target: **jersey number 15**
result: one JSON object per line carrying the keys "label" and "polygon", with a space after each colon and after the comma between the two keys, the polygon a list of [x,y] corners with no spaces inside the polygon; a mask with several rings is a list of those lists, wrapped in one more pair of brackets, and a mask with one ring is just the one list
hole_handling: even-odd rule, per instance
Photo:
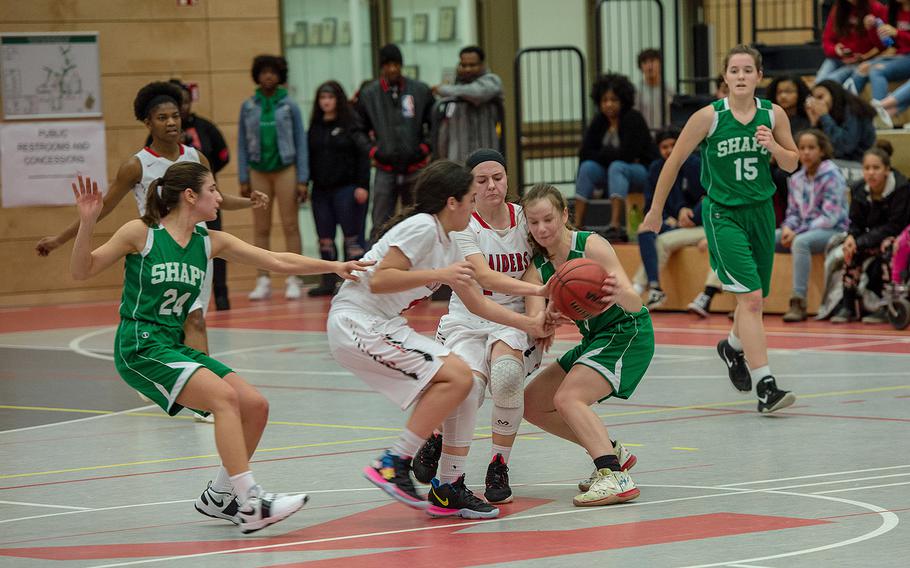
{"label": "jersey number 15", "polygon": [[754,157],[747,158],[739,158],[735,159],[735,172],[736,180],[740,181],[744,180],[751,181],[756,179],[758,175],[758,167],[757,169],[758,158]]}

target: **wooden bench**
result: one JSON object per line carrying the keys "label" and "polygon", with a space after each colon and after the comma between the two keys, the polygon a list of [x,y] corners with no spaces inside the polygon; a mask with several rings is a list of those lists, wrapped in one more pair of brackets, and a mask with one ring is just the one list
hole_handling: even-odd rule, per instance
{"label": "wooden bench", "polygon": [[[667,294],[667,302],[657,311],[685,311],[688,305],[704,288],[705,278],[709,269],[708,254],[693,246],[682,249],[673,254],[660,275],[662,287]],[[778,252],[775,257],[771,286],[771,293],[766,299],[764,309],[765,313],[774,314],[782,314],[787,311],[792,290],[792,255]],[[824,255],[813,255],[807,298],[808,310],[811,315],[817,312],[824,286]],[[631,277],[641,264],[639,249],[636,244],[619,244],[614,246],[618,256],[627,274]],[[726,313],[735,307],[734,294],[724,293],[715,296],[711,306],[711,312]]]}

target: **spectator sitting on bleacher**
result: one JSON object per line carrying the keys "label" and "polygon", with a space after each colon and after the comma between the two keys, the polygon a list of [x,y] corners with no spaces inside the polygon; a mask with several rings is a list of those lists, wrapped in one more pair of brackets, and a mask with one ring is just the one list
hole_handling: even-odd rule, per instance
{"label": "spectator sitting on bleacher", "polygon": [[816,129],[809,129],[800,133],[797,138],[801,168],[789,177],[789,203],[784,221],[776,234],[778,252],[790,251],[792,255],[792,270],[793,286],[789,309],[783,316],[783,322],[800,322],[807,318],[807,295],[812,255],[823,253],[830,238],[847,228],[847,188],[845,179],[839,167],[831,160],[833,149],[830,141],[824,133]]}
{"label": "spectator sitting on bleacher", "polygon": [[806,100],[806,110],[812,126],[821,129],[829,138],[834,148],[834,158],[842,160],[857,161],[861,159],[865,151],[872,147],[875,142],[876,134],[872,119],[875,115],[875,110],[867,103],[855,95],[844,90],[841,84],[832,80],[825,80],[815,85],[812,90],[812,96]]}
{"label": "spectator sitting on bleacher", "polygon": [[[706,192],[700,182],[701,161],[699,155],[693,153],[684,162],[667,198],[663,212],[663,223],[659,235],[649,231],[638,231],[638,241],[642,263],[633,279],[633,289],[640,294],[647,288],[649,292],[646,304],[649,309],[659,307],[666,299],[666,294],[661,288],[659,274],[672,254],[683,247],[697,244],[704,236],[701,215],[701,202]],[[659,175],[679,136],[679,131],[673,127],[657,132],[656,139],[660,157],[650,164],[648,183],[645,193],[645,213],[649,210]]]}
{"label": "spectator sitting on bleacher", "polygon": [[[787,114],[790,121],[790,127],[795,141],[797,134],[801,131],[811,127],[807,112],[805,103],[810,94],[810,89],[798,75],[776,77],[769,85],[766,91],[766,98],[779,105]],[[776,189],[773,199],[775,213],[776,225],[779,227],[783,221],[788,205],[788,188],[787,181],[790,175],[784,171],[772,160],[771,173]]]}
{"label": "spectator sitting on bleacher", "polygon": [[467,46],[460,50],[455,85],[442,84],[432,87],[433,95],[444,98],[434,119],[436,156],[463,163],[467,157],[479,148],[492,148],[502,152],[498,127],[500,122],[503,102],[502,78],[486,69],[484,52],[479,46]]}
{"label": "spectator sitting on bleacher", "polygon": [[635,106],[642,114],[651,130],[658,130],[670,123],[670,113],[669,104],[675,94],[672,88],[665,84],[663,80],[661,54],[660,50],[649,48],[640,52],[638,56],[638,67],[642,76],[642,80],[637,89]]}
{"label": "spectator sitting on bleacher", "polygon": [[[851,75],[859,64],[877,55],[883,48],[874,23],[875,17],[886,21],[888,17],[888,9],[875,0],[836,0],[828,16],[822,38],[822,45],[826,58],[816,73],[816,82],[830,79],[842,84]],[[865,18],[870,15],[872,19],[867,22]]]}
{"label": "spectator sitting on bleacher", "polygon": [[877,33],[882,42],[892,43],[880,55],[869,61],[861,63],[845,83],[845,88],[861,95],[867,82],[871,83],[872,97],[870,101],[878,113],[884,127],[893,128],[893,122],[890,115],[881,104],[882,99],[887,99],[890,81],[902,81],[910,79],[910,1],[902,0],[889,8],[892,15],[890,23],[877,26]]}
{"label": "spectator sitting on bleacher", "polygon": [[604,236],[607,240],[625,242],[628,238],[622,223],[626,197],[632,188],[642,192],[647,182],[648,166],[654,157],[653,144],[647,123],[641,113],[633,108],[635,97],[635,89],[627,77],[619,74],[604,74],[597,79],[592,88],[591,97],[599,109],[585,132],[579,154],[580,163],[576,181],[574,224],[581,229],[584,225],[587,201],[593,198],[595,189],[604,189],[611,199],[611,216],[609,228]]}
{"label": "spectator sitting on bleacher", "polygon": [[[864,180],[854,185],[851,190],[850,219],[849,233],[843,245],[844,261],[843,298],[840,310],[830,319],[834,323],[844,323],[854,321],[862,314],[862,308],[858,289],[864,270],[869,279],[865,289],[881,297],[884,286],[881,245],[884,240],[897,235],[910,221],[910,185],[906,177],[891,168],[890,154],[878,146],[867,151],[863,158],[863,170]],[[861,319],[865,323],[887,323],[887,316],[881,308]],[[867,259],[873,260],[864,268]]]}

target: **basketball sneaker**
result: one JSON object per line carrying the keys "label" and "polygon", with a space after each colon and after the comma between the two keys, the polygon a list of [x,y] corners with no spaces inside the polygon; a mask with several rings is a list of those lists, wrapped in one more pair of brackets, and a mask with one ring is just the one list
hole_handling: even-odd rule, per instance
{"label": "basketball sneaker", "polygon": [[413,508],[424,509],[428,508],[428,501],[416,492],[411,475],[411,459],[398,456],[386,450],[374,463],[363,470],[364,476],[372,483],[400,502]]}
{"label": "basketball sneaker", "polygon": [[239,506],[235,496],[229,492],[220,492],[212,489],[212,482],[209,481],[207,487],[195,501],[195,509],[202,514],[210,517],[227,520],[240,525],[240,521],[237,515]]}
{"label": "basketball sneaker", "polygon": [[640,494],[629,474],[625,471],[616,472],[605,468],[600,470],[598,476],[587,491],[579,494],[573,500],[573,504],[580,507],[609,505],[626,502],[637,498]]}
{"label": "basketball sneaker", "polygon": [[[613,446],[618,460],[620,464],[620,468],[624,471],[628,470],[635,466],[637,462],[636,456],[632,453],[618,441],[614,441]],[[589,478],[578,483],[579,490],[586,493],[600,474],[599,470],[595,469]]]}
{"label": "basketball sneaker", "polygon": [[712,299],[712,297],[702,291],[694,300],[688,304],[687,309],[702,318],[706,318],[709,317],[709,309]]}
{"label": "basketball sneaker", "polygon": [[424,484],[430,484],[431,480],[436,476],[439,461],[442,449],[442,436],[434,432],[425,442],[414,457],[412,465],[412,470],[415,478],[420,482]]}
{"label": "basketball sneaker", "polygon": [[490,519],[499,516],[499,509],[485,502],[474,495],[464,484],[465,477],[463,473],[456,481],[450,484],[441,484],[439,480],[433,479],[431,488],[427,498],[429,505],[426,510],[427,514],[434,518],[445,517],[459,517],[467,519]]}
{"label": "basketball sneaker", "polygon": [[731,347],[728,340],[724,339],[717,344],[717,350],[720,356],[727,366],[729,378],[732,384],[737,390],[745,392],[751,391],[752,387],[751,375],[746,362],[744,353],[737,351]]}
{"label": "basketball sneaker", "polygon": [[203,423],[214,424],[214,415],[210,413],[210,414],[206,415],[200,414],[202,413],[193,412],[193,418],[195,422]]}
{"label": "basketball sneaker", "polygon": [[493,458],[488,466],[485,481],[485,487],[484,497],[488,503],[499,504],[510,503],[512,500],[512,491],[509,485],[508,467],[503,458],[502,454],[497,453]]}
{"label": "basketball sneaker", "polygon": [[243,534],[249,534],[281,521],[298,511],[307,503],[309,497],[305,494],[294,495],[270,493],[265,493],[258,484],[251,488],[247,501],[239,509],[236,515],[240,529]]}
{"label": "basketball sneaker", "polygon": [[777,387],[774,377],[769,375],[761,379],[756,386],[756,393],[758,397],[758,406],[757,408],[760,413],[771,413],[790,406],[795,402],[796,396],[789,391],[782,390]]}
{"label": "basketball sneaker", "polygon": [[256,285],[253,291],[249,292],[248,298],[255,301],[268,299],[271,295],[271,279],[267,276],[259,276],[256,281]]}

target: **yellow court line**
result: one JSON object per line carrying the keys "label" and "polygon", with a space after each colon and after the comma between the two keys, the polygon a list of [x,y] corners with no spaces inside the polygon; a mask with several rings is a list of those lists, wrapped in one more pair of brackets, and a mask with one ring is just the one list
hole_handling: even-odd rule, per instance
{"label": "yellow court line", "polygon": [[[0,479],[7,479],[69,473],[144,465],[157,464],[202,459],[219,458],[218,454],[208,454],[204,455],[188,456],[169,458],[163,458],[152,460],[145,460],[123,463],[88,466],[38,472],[0,475]],[[255,453],[270,452],[336,445],[342,445],[391,439],[395,440],[396,436],[365,438],[298,445],[274,448],[258,448]]]}
{"label": "yellow court line", "polygon": [[116,411],[89,410],[83,409],[60,408],[52,407],[22,406],[8,405],[0,405],[0,409],[19,410],[33,410],[38,411],[61,412],[77,413],[98,414],[112,414]]}
{"label": "yellow court line", "polygon": [[[600,414],[597,415],[602,418],[664,413],[677,411],[730,406],[755,405],[755,399],[735,401],[711,403],[663,408]],[[808,394],[797,394],[797,400],[844,395],[863,394],[910,389],[910,385],[896,385],[898,386],[867,388],[869,389],[859,389]]]}
{"label": "yellow court line", "polygon": [[699,449],[698,448],[686,447],[672,447],[670,448],[674,450],[693,451],[699,451]]}

